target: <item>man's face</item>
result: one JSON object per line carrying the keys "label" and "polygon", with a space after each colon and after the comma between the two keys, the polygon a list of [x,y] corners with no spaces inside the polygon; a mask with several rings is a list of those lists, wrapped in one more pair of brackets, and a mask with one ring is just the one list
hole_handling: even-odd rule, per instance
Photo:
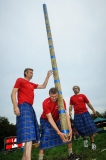
{"label": "man's face", "polygon": [[78,87],[74,87],[73,90],[76,95],[77,93],[78,95],[79,91]]}
{"label": "man's face", "polygon": [[58,98],[58,93],[54,94],[50,93],[50,97],[52,102],[56,102]]}
{"label": "man's face", "polygon": [[26,78],[31,79],[32,79],[33,75],[33,71],[32,70],[28,70],[26,73]]}

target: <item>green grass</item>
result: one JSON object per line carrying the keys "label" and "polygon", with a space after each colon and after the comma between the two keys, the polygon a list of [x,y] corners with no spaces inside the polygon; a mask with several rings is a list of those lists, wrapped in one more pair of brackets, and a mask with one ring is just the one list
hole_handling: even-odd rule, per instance
{"label": "green grass", "polygon": [[[105,150],[102,152],[101,152],[103,149],[106,149],[106,133],[101,133],[103,134],[98,134],[95,138],[95,142],[97,146],[97,147],[96,151],[92,151],[91,149],[91,145],[89,141],[89,147],[86,149],[84,149],[83,145],[83,141],[82,139],[78,139],[78,141],[74,140],[73,143],[73,152],[80,156],[81,158],[82,156],[82,160],[106,160],[106,150]],[[67,160],[68,158],[68,154],[67,147],[66,145],[62,145],[64,146],[56,147],[51,149],[47,149],[45,152],[44,160]],[[14,152],[0,152],[0,160],[21,160],[22,158],[22,154],[23,154],[22,150],[19,149]],[[38,160],[38,156],[39,150],[38,148],[36,149],[32,149],[32,160]]]}

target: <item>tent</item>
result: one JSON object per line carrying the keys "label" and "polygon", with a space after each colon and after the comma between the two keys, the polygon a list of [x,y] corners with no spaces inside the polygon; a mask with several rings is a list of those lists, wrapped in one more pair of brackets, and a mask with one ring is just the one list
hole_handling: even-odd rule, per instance
{"label": "tent", "polygon": [[98,133],[101,133],[106,132],[106,118],[96,117],[98,118],[94,119],[94,121],[98,129]]}
{"label": "tent", "polygon": [[96,123],[98,122],[102,122],[106,121],[106,118],[96,117],[98,118],[94,119],[95,124]]}

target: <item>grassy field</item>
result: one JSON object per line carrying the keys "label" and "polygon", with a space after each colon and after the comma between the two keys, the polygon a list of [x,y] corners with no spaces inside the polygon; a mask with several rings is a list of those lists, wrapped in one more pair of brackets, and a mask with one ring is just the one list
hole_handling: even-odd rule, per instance
{"label": "grassy field", "polygon": [[[89,147],[86,149],[84,149],[83,145],[83,141],[80,137],[77,142],[75,139],[73,142],[73,152],[82,158],[82,160],[106,160],[106,131],[105,133],[99,134],[95,136],[95,143],[97,144],[97,148],[96,151],[92,151],[91,149],[91,145],[89,141]],[[64,146],[57,147],[50,149],[46,150],[45,153],[44,160],[68,160],[68,154],[66,145],[62,145]],[[21,160],[22,154],[23,154],[22,150],[19,149],[13,152],[0,152],[0,160]],[[36,149],[32,149],[32,160],[38,160],[38,154],[39,150],[38,148]]]}

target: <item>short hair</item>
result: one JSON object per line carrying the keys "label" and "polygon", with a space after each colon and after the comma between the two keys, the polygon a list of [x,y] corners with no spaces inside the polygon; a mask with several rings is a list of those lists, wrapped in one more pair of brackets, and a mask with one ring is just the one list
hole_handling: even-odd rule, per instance
{"label": "short hair", "polygon": [[54,94],[58,93],[58,89],[54,87],[49,90],[49,94]]}
{"label": "short hair", "polygon": [[72,90],[73,88],[73,91],[75,87],[77,87],[80,92],[80,87],[79,86],[73,86]]}
{"label": "short hair", "polygon": [[29,70],[33,71],[34,70],[30,68],[26,68],[24,71],[24,77],[26,77],[26,72],[30,71]]}

